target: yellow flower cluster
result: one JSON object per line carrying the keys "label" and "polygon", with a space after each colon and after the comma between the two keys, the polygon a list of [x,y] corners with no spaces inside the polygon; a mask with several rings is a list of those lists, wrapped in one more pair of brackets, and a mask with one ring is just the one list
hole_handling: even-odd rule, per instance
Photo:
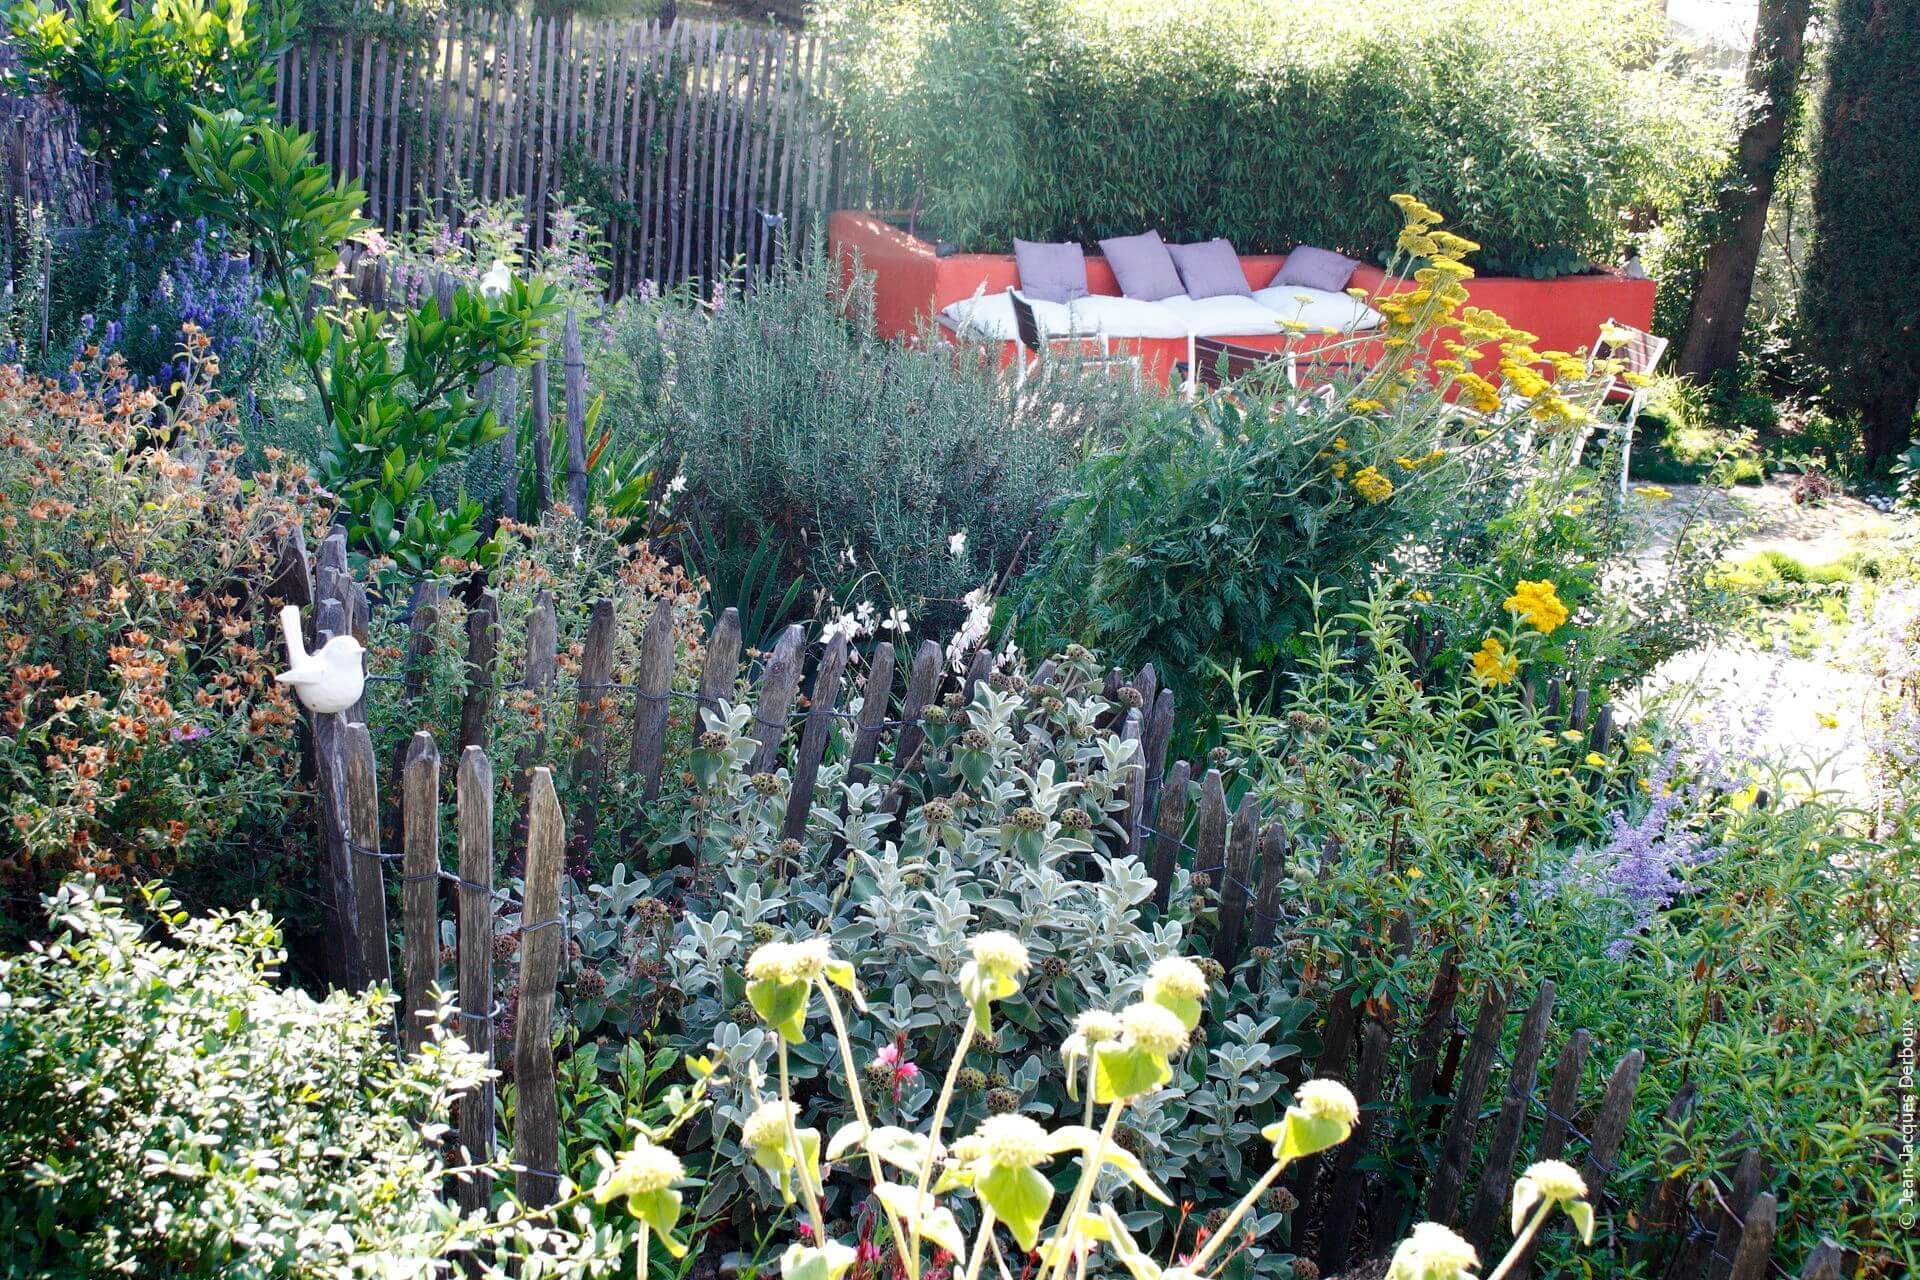
{"label": "yellow flower cluster", "polygon": [[1483,685],[1492,686],[1506,685],[1514,678],[1518,670],[1518,659],[1507,651],[1502,643],[1494,637],[1488,637],[1483,640],[1481,647],[1470,656],[1474,675]]}
{"label": "yellow flower cluster", "polygon": [[1555,584],[1549,580],[1521,580],[1503,604],[1506,609],[1541,633],[1550,634],[1568,620],[1569,612],[1557,595]]}
{"label": "yellow flower cluster", "polygon": [[1394,483],[1371,464],[1355,474],[1351,482],[1356,493],[1368,504],[1377,504],[1389,498],[1394,491]]}

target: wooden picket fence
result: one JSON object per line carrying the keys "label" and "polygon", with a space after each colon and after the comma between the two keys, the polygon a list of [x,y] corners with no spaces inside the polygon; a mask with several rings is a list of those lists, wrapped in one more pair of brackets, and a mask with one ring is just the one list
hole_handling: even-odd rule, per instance
{"label": "wooden picket fence", "polygon": [[737,260],[756,267],[807,238],[817,216],[864,191],[870,170],[836,139],[820,106],[830,73],[827,46],[817,35],[702,21],[588,22],[577,18],[475,12],[442,23],[422,42],[361,33],[291,48],[281,58],[278,108],[283,121],[315,134],[319,157],[367,187],[369,216],[389,233],[413,224],[423,208],[449,213],[459,200],[525,199],[532,247],[545,243],[554,200],[563,193],[610,214],[611,290],[616,297],[647,279],[662,285],[725,277]]}
{"label": "wooden picket fence", "polygon": [[[396,765],[398,851],[384,848],[379,766],[362,707],[311,721],[332,976],[342,986],[395,985],[404,1011],[424,1010],[441,964],[440,904],[443,888],[455,905],[458,1028],[476,1052],[511,1064],[518,1099],[511,1157],[517,1193],[535,1205],[549,1203],[559,1187],[559,1126],[552,1038],[566,929],[562,878],[570,841],[590,840],[613,769],[646,803],[661,790],[671,698],[709,709],[743,696],[740,621],[731,609],[712,626],[695,689],[673,689],[675,642],[669,610],[657,610],[639,639],[631,683],[615,683],[616,611],[607,599],[591,606],[573,695],[572,814],[562,815],[552,769],[523,748],[508,776],[526,816],[512,837],[525,853],[519,901],[495,887],[495,767],[487,752],[496,699],[508,684],[539,694],[556,689],[558,623],[550,595],[535,602],[516,680],[504,680],[497,601],[482,590],[469,606],[454,785],[458,870],[440,867],[442,758],[433,734],[415,733]],[[1728,1170],[1669,1180],[1627,1204],[1614,1170],[1632,1120],[1644,1056],[1637,1048],[1619,1057],[1597,1099],[1580,1097],[1594,1035],[1574,1030],[1539,1091],[1556,990],[1545,980],[1525,1003],[1498,983],[1466,991],[1458,954],[1445,953],[1422,1006],[1400,1011],[1346,987],[1329,998],[1314,1075],[1346,1080],[1363,1106],[1353,1138],[1294,1171],[1290,1248],[1331,1274],[1389,1250],[1415,1218],[1451,1224],[1486,1254],[1495,1243],[1523,1148],[1580,1167],[1613,1246],[1661,1280],[1759,1280],[1781,1270],[1772,1254],[1779,1207],[1759,1153],[1745,1149]],[[1175,706],[1149,666],[1131,678],[1111,671],[1104,688],[1115,709],[1102,727],[1140,744],[1123,820],[1127,847],[1150,862],[1163,908],[1182,864],[1217,911],[1213,956],[1229,966],[1282,938],[1288,837],[1250,795],[1233,807],[1222,771],[1167,758]],[[913,761],[926,743],[924,714],[952,683],[966,697],[991,674],[993,655],[983,649],[955,676],[938,642],[922,640],[896,699],[897,652],[886,640],[874,644],[855,717],[838,710],[850,646],[838,636],[817,655],[805,710],[795,711],[809,663],[805,630],[788,626],[753,677],[755,772],[789,764],[793,783],[782,834],[804,833],[818,771],[843,720],[851,771],[868,769],[891,734],[894,760]],[[349,573],[344,534],[334,530],[311,563],[297,530],[287,543],[270,594],[312,607],[312,644],[346,632],[367,638],[368,595]],[[402,698],[418,693],[417,670],[431,651],[445,588],[429,584],[413,592]],[[460,1098],[456,1131],[469,1159],[491,1158],[498,1129],[492,1085]],[[496,925],[505,918],[520,949],[512,1043],[498,1043]],[[1548,719],[1584,730],[1597,751],[1611,744],[1611,712],[1549,686]],[[1802,1280],[1840,1280],[1848,1255],[1828,1242],[1804,1260]],[[1676,1157],[1698,1093],[1684,1087],[1666,1110],[1662,1124]],[[394,983],[388,882],[398,870],[400,979]],[[409,1012],[395,1033],[410,1052],[427,1036],[425,1021]],[[491,1188],[471,1177],[457,1188],[463,1208],[484,1207]],[[1386,932],[1402,954],[1414,945],[1409,921],[1395,917]]]}
{"label": "wooden picket fence", "polygon": [[[1765,1185],[1772,1175],[1756,1148],[1744,1148],[1729,1169],[1669,1178],[1630,1202],[1615,1175],[1645,1059],[1638,1048],[1618,1058],[1598,1098],[1581,1101],[1582,1080],[1595,1047],[1593,1033],[1578,1028],[1563,1042],[1542,1098],[1538,1087],[1555,1001],[1555,983],[1544,980],[1523,1007],[1499,983],[1484,984],[1470,1025],[1457,1012],[1466,1000],[1457,953],[1445,953],[1424,1004],[1405,1017],[1348,989],[1335,993],[1327,1013],[1314,1075],[1347,1082],[1361,1105],[1361,1119],[1348,1143],[1303,1163],[1290,1182],[1300,1204],[1291,1221],[1293,1249],[1330,1275],[1388,1251],[1416,1219],[1453,1226],[1486,1258],[1501,1256],[1505,1213],[1522,1151],[1530,1146],[1532,1160],[1561,1159],[1578,1168],[1600,1217],[1596,1253],[1617,1250],[1653,1280],[1757,1280],[1784,1271],[1773,1257],[1779,1203]],[[1699,1092],[1691,1083],[1674,1095],[1660,1122],[1676,1166]],[[1824,1241],[1803,1261],[1801,1280],[1838,1280],[1848,1267],[1845,1250]],[[1411,943],[1405,920],[1395,920],[1391,932],[1403,952]],[[1539,1250],[1537,1240],[1513,1275],[1527,1275]],[[1369,1163],[1389,1165],[1386,1176],[1369,1176]],[[1434,1153],[1424,1162],[1405,1160],[1407,1151]],[[1386,1119],[1397,1118],[1400,1126],[1389,1136]]]}

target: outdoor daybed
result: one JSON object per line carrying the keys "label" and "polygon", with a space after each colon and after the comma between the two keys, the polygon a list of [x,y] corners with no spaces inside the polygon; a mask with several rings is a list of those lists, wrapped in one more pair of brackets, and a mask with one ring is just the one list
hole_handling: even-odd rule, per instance
{"label": "outdoor daybed", "polygon": [[[1115,273],[1104,257],[1088,253],[1084,259],[1088,295],[1066,303],[1034,302],[1036,315],[1051,334],[1105,335],[1115,350],[1137,355],[1148,381],[1167,383],[1176,364],[1189,361],[1194,337],[1213,337],[1252,348],[1309,350],[1349,330],[1361,333],[1379,323],[1376,312],[1342,291],[1273,284],[1289,255],[1243,254],[1237,258],[1252,295],[1192,299],[1179,294],[1149,302],[1124,297]],[[1014,254],[942,253],[931,243],[872,213],[842,210],[830,215],[830,250],[850,278],[855,263],[873,278],[875,325],[881,336],[909,338],[930,320],[948,337],[1005,342],[1005,360],[1014,361],[1019,347],[1007,290],[1023,286]],[[1474,305],[1490,309],[1537,336],[1540,349],[1577,350],[1591,345],[1602,324],[1610,320],[1644,329],[1651,327],[1655,282],[1604,270],[1543,280],[1481,275],[1467,284]],[[1364,262],[1352,268],[1345,286],[1373,293],[1387,284],[1384,271]],[[1291,335],[1279,324],[1283,318],[1302,321],[1318,334]]]}

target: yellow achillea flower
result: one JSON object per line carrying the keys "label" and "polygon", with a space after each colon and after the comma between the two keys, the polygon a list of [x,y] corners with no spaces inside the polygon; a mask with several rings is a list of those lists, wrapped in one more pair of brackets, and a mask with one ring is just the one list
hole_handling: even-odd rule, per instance
{"label": "yellow achillea flower", "polygon": [[1347,463],[1340,461],[1336,461],[1330,465],[1330,471],[1335,478],[1344,478],[1348,470]]}
{"label": "yellow achillea flower", "polygon": [[1429,603],[1434,599],[1430,592],[1423,589],[1416,589],[1411,594],[1411,599],[1417,603]]}
{"label": "yellow achillea flower", "polygon": [[1504,607],[1543,634],[1550,634],[1567,621],[1570,612],[1558,598],[1555,584],[1549,580],[1520,580],[1513,592],[1504,602]]}
{"label": "yellow achillea flower", "polygon": [[1634,487],[1634,492],[1643,499],[1650,502],[1660,502],[1668,500],[1673,496],[1671,491],[1662,486],[1649,484]]}
{"label": "yellow achillea flower", "polygon": [[1352,481],[1352,485],[1361,498],[1370,505],[1382,502],[1391,496],[1394,491],[1393,483],[1374,466],[1369,465],[1356,473]]}
{"label": "yellow achillea flower", "polygon": [[1498,390],[1491,382],[1475,373],[1467,372],[1459,375],[1456,380],[1462,391],[1462,397],[1469,408],[1482,413],[1493,413],[1501,409],[1502,401]]}
{"label": "yellow achillea flower", "polygon": [[1470,656],[1474,675],[1483,685],[1492,686],[1506,685],[1516,676],[1518,668],[1518,659],[1507,651],[1498,639],[1490,636],[1483,640],[1481,647]]}
{"label": "yellow achillea flower", "polygon": [[1355,413],[1365,413],[1378,412],[1386,406],[1379,400],[1368,398],[1356,398],[1348,402],[1348,409]]}

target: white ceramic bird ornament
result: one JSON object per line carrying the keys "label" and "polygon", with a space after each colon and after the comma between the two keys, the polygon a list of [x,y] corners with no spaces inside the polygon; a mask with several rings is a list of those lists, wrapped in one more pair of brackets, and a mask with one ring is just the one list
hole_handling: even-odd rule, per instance
{"label": "white ceramic bird ornament", "polygon": [[311,712],[318,714],[335,714],[345,711],[361,699],[365,682],[363,663],[364,648],[351,634],[335,635],[316,653],[308,654],[303,641],[300,609],[294,605],[286,605],[281,612],[281,624],[290,662],[290,669],[275,676],[277,682],[292,686],[303,705]]}

